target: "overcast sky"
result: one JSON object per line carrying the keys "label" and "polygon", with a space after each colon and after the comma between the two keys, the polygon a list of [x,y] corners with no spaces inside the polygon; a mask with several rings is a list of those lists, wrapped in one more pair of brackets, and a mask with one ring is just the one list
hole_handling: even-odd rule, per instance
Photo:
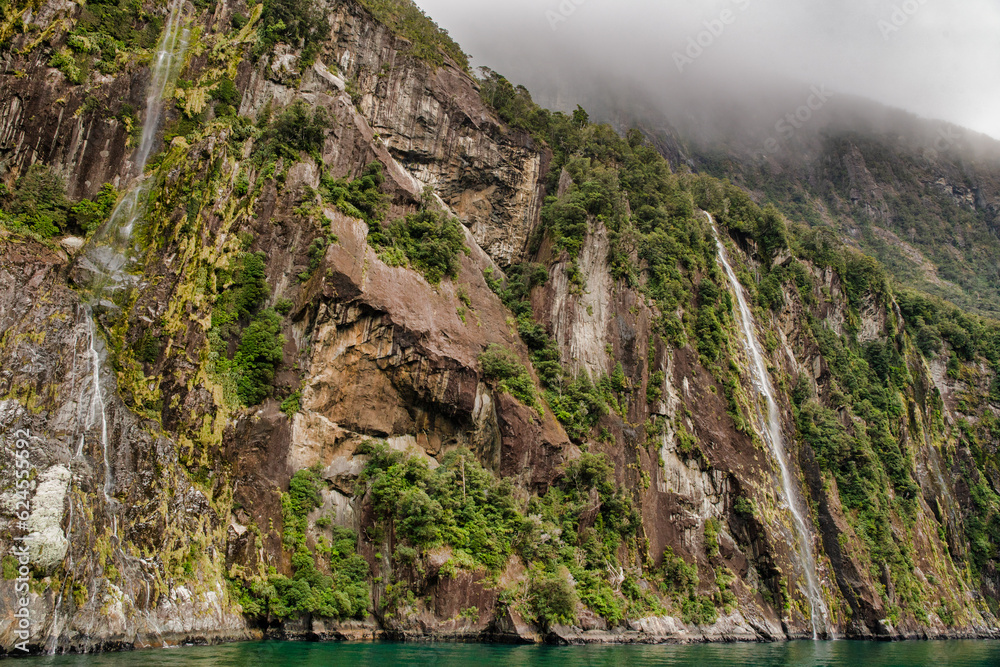
{"label": "overcast sky", "polygon": [[866,97],[928,117],[952,122],[1000,138],[1000,1],[989,0],[416,0],[417,4],[455,37],[477,65],[487,65],[530,88],[556,85],[560,77],[580,82],[618,76],[682,95],[693,86],[724,92],[730,82],[744,86],[776,76]]}

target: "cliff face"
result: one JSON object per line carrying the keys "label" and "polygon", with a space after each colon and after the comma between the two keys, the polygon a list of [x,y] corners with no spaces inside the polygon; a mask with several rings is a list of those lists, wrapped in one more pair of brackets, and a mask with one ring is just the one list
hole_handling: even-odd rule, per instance
{"label": "cliff face", "polygon": [[[550,171],[554,153],[535,137],[509,128],[482,100],[475,80],[451,62],[428,64],[417,47],[354,1],[317,3],[324,20],[317,49],[276,42],[255,58],[271,9],[232,3],[185,9],[191,39],[147,178],[147,206],[131,241],[129,290],[89,303],[87,247],[75,236],[29,233],[9,222],[0,239],[0,424],[4,437],[0,484],[5,521],[18,511],[15,432],[30,433],[29,519],[3,524],[0,546],[28,546],[32,650],[92,650],[274,635],[332,638],[376,636],[575,641],[757,640],[811,635],[815,625],[777,467],[752,416],[758,398],[725,283],[720,281],[721,361],[709,364],[692,335],[664,333],[665,314],[640,281],[616,277],[608,260],[623,234],[590,213],[576,254],[541,226],[544,197],[573,192],[572,169]],[[993,435],[970,436],[962,429],[992,422],[991,369],[979,360],[949,369],[916,353],[891,294],[849,293],[836,270],[779,255],[790,268],[770,310],[757,309],[796,479],[809,512],[818,575],[831,624],[820,631],[861,637],[984,636],[995,632],[988,601],[999,590],[992,556],[971,569],[967,527],[985,483],[979,443],[995,453]],[[62,177],[69,200],[96,199],[105,183],[130,189],[136,110],[144,108],[151,46],[119,50],[115,68],[100,70],[78,40],[94,14],[89,6],[52,2],[22,9],[20,33],[6,35],[0,104],[3,180],[14,192],[37,164]],[[815,423],[871,444],[859,457],[897,457],[912,484],[879,492],[886,505],[877,532],[857,507],[845,507],[827,452],[805,433]],[[843,366],[852,348],[889,340],[906,375],[892,386],[890,430],[879,433],[845,402]],[[439,281],[425,268],[430,259],[377,241],[382,220],[420,220],[458,217],[460,250]],[[527,398],[549,382],[534,339],[549,335],[567,378],[586,376],[602,386],[602,407],[581,432],[564,409]],[[0,644],[13,653],[19,597],[16,560],[7,558],[0,587]],[[736,241],[729,244],[749,291],[772,260],[728,220]],[[518,302],[503,296],[503,284],[536,264],[548,272]],[[685,279],[695,286],[719,277],[713,264],[699,259]],[[688,220],[691,238],[712,238],[703,214]],[[163,9],[149,6],[133,26],[155,25]],[[679,326],[689,334],[700,331],[693,304]],[[270,357],[251,347],[251,333],[277,347]],[[365,174],[384,204],[365,205]],[[264,393],[253,398],[248,378],[267,376]]]}

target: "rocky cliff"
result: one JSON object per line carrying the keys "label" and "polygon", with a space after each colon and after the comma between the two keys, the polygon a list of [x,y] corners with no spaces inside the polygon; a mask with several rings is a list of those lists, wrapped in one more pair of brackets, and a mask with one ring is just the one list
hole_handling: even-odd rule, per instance
{"label": "rocky cliff", "polygon": [[[990,322],[956,316],[936,301],[894,293],[873,261],[795,231],[736,188],[707,177],[674,173],[642,137],[542,110],[500,78],[473,79],[448,39],[405,2],[331,1],[183,5],[187,43],[163,119],[141,117],[166,6],[43,2],[4,9],[0,137],[4,209],[0,239],[0,400],[3,579],[0,583],[0,642],[7,651],[87,651],[259,637],[458,639],[638,642],[775,639],[816,635],[818,622],[788,504],[802,503],[828,622],[817,634],[856,637],[994,636],[998,590],[995,372]],[[796,490],[787,498],[759,419],[760,396],[734,312],[733,288],[746,289],[768,358]],[[95,296],[95,258],[122,197],[138,188],[143,202],[115,290]],[[162,128],[144,177],[135,175],[136,130],[151,121]],[[730,285],[718,265],[710,218],[717,218],[743,286]],[[29,612],[28,637],[18,634],[23,597]]]}

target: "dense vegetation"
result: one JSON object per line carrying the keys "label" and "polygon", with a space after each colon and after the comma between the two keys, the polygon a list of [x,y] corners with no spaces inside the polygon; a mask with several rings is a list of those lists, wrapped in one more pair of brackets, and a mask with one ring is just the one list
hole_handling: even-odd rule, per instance
{"label": "dense vegetation", "polygon": [[[587,454],[567,466],[559,483],[543,497],[534,497],[525,505],[508,480],[498,480],[467,451],[452,451],[443,457],[438,468],[431,470],[424,461],[389,450],[385,444],[372,442],[362,451],[370,457],[357,491],[369,497],[379,522],[372,538],[377,544],[384,535],[394,535],[393,561],[420,570],[426,551],[447,545],[452,556],[444,571],[481,570],[494,578],[505,570],[511,557],[521,558],[531,571],[530,579],[507,590],[502,598],[544,626],[574,620],[576,598],[613,623],[621,621],[632,604],[645,609],[657,602],[639,592],[633,579],[618,592],[606,580],[608,564],[618,563],[619,546],[636,538],[640,520],[627,493],[615,489],[612,464],[602,456]],[[383,612],[390,613],[420,594],[418,581],[399,577],[390,584],[383,602]],[[586,518],[592,492],[597,494],[600,509],[596,517]]]}
{"label": "dense vegetation", "polygon": [[65,193],[65,185],[60,176],[41,164],[36,164],[29,168],[25,175],[19,179],[13,192],[4,199],[4,224],[16,231],[31,231],[44,239],[57,235],[66,225],[69,206]]}
{"label": "dense vegetation", "polygon": [[333,204],[345,214],[364,221],[371,227],[380,226],[389,207],[389,198],[382,190],[384,179],[382,163],[374,162],[369,164],[358,178],[350,181],[346,179],[335,179],[328,175],[324,176],[321,183],[323,196],[326,201]]}
{"label": "dense vegetation", "polygon": [[[376,577],[386,588],[377,598],[376,614],[386,619],[414,604],[428,582],[428,552],[447,548],[450,557],[435,576],[454,577],[463,569],[498,583],[511,558],[521,558],[531,572],[524,584],[513,583],[501,596],[504,601],[544,626],[575,621],[577,599],[614,624],[631,615],[659,608],[658,597],[641,591],[631,574],[615,588],[605,580],[609,565],[617,562],[620,545],[635,539],[640,521],[627,494],[614,488],[612,464],[602,456],[587,454],[567,466],[559,483],[543,497],[524,502],[509,481],[496,479],[468,450],[450,451],[432,471],[426,461],[391,450],[385,443],[369,441],[357,452],[368,459],[355,491],[373,510],[376,524],[367,528],[362,538],[391,557],[386,579]],[[283,543],[292,555],[293,577],[271,573],[264,577],[237,573],[230,583],[246,614],[282,619],[304,612],[335,619],[364,616],[372,602],[367,563],[356,554],[358,536],[341,528],[330,528],[329,518],[307,519],[320,505],[322,482],[317,468],[296,472],[283,499]],[[599,500],[599,513],[590,514],[593,493]]]}
{"label": "dense vegetation", "polygon": [[163,18],[157,13],[147,13],[141,3],[124,0],[98,0],[89,2],[84,6],[67,40],[67,47],[53,53],[48,64],[60,70],[72,84],[82,84],[92,67],[104,75],[115,75],[136,56],[138,51],[154,48],[163,27]]}
{"label": "dense vegetation", "polygon": [[370,227],[368,239],[383,261],[391,266],[409,266],[421,272],[430,284],[437,285],[442,279],[455,277],[459,269],[459,253],[468,251],[464,244],[465,235],[460,222],[446,213],[431,197],[429,193],[425,193],[420,210],[385,226],[378,222]]}
{"label": "dense vegetation", "polygon": [[329,34],[330,26],[319,5],[309,0],[264,0],[264,5],[255,52],[260,55],[272,52],[276,43],[283,42],[301,51],[299,67],[303,70],[313,64]]}
{"label": "dense vegetation", "polygon": [[[743,269],[742,281],[761,314],[786,312],[788,293],[796,294],[807,307],[817,307],[825,296],[812,272],[831,268],[839,278],[848,306],[847,337],[836,336],[823,322],[807,312],[803,322],[831,369],[833,380],[820,396],[804,376],[795,391],[796,418],[801,437],[814,451],[822,468],[834,477],[875,579],[887,564],[895,587],[896,605],[889,608],[893,620],[904,612],[923,619],[928,601],[926,588],[915,574],[913,541],[893,527],[901,524],[912,530],[919,495],[912,452],[903,441],[903,429],[914,428],[905,406],[914,381],[909,367],[913,346],[931,360],[944,353],[956,379],[970,361],[985,359],[997,373],[999,326],[917,293],[896,290],[878,261],[847,248],[826,228],[787,223],[774,206],[761,207],[743,190],[713,177],[674,173],[636,130],[621,137],[606,127],[590,125],[581,109],[572,115],[548,112],[534,105],[527,92],[487,69],[481,82],[483,97],[509,126],[529,132],[552,148],[555,156],[549,178],[550,192],[564,172],[573,182],[561,197],[549,197],[543,210],[544,232],[561,252],[570,280],[584,290],[586,281],[575,265],[583,242],[596,223],[606,226],[613,244],[608,260],[615,278],[644,292],[661,313],[657,327],[664,340],[675,346],[693,345],[724,390],[738,428],[750,432],[726,331],[732,328],[731,300],[715,264],[715,243],[705,221],[695,216],[695,207],[711,212],[719,224],[753,250],[761,265],[753,278]],[[978,511],[966,519],[965,532],[973,547],[972,564],[978,573],[989,560],[997,560],[997,547],[986,547],[1000,531],[1000,498],[987,482],[988,471],[995,470],[996,435],[987,428],[968,428],[964,439],[979,454],[977,469],[963,471],[975,481],[973,501]],[[545,350],[545,332],[534,329],[525,295],[545,278],[545,267],[513,267],[508,282],[495,288],[519,319],[523,338],[533,350]],[[862,312],[870,304],[890,308],[895,298],[902,312],[906,331],[890,316],[889,339],[860,344],[854,338]],[[585,439],[592,425],[556,409],[571,436]],[[578,402],[587,414],[597,414],[610,403],[605,392],[603,400]],[[678,600],[692,617],[699,606],[695,598],[680,594]],[[559,376],[538,370],[544,383]],[[550,405],[559,405],[558,398],[546,391]],[[535,365],[545,368],[545,357],[534,357]],[[675,561],[672,577],[684,569]],[[1000,397],[994,380],[993,398]]]}
{"label": "dense vegetation", "polygon": [[[262,253],[243,253],[230,277],[227,272],[220,272],[217,280],[230,286],[219,295],[212,313],[212,327],[209,333],[215,373],[235,384],[235,393],[243,404],[251,406],[260,403],[272,394],[276,369],[281,363],[283,355],[284,337],[281,333],[282,318],[273,308],[262,308],[270,293],[265,274],[265,258]],[[230,354],[230,343],[237,340],[235,354]]]}
{"label": "dense vegetation", "polygon": [[288,493],[282,495],[283,545],[291,554],[293,573],[291,578],[278,574],[274,569],[265,577],[251,577],[249,581],[238,578],[231,580],[233,591],[245,614],[282,620],[303,614],[329,619],[365,618],[370,609],[369,565],[356,551],[358,536],[348,529],[330,526],[330,518],[317,522],[319,535],[311,546],[307,536],[309,525],[308,515],[320,506],[322,481],[316,468],[298,471],[293,477]]}
{"label": "dense vegetation", "polygon": [[264,173],[273,172],[277,159],[283,159],[287,167],[299,161],[303,152],[318,161],[323,145],[326,131],[331,125],[322,106],[311,108],[299,99],[284,109],[272,120],[269,106],[258,118],[259,137],[256,143],[253,159],[254,164],[262,168]]}
{"label": "dense vegetation", "polygon": [[359,453],[368,455],[369,460],[358,482],[360,491],[368,491],[377,519],[386,527],[391,526],[396,539],[402,544],[422,551],[443,545],[450,546],[457,563],[469,562],[496,573],[504,568],[513,548],[521,518],[517,510],[510,482],[496,480],[468,451],[454,451],[444,456],[439,467],[431,471],[426,461],[391,450],[383,443],[370,442]]}
{"label": "dense vegetation", "polygon": [[62,178],[48,167],[41,164],[34,164],[17,182],[11,192],[0,183],[0,224],[14,232],[33,234],[36,238],[47,239],[66,233],[81,233],[85,235],[94,232],[110,217],[118,198],[118,192],[109,184],[103,185],[94,200],[82,199],[74,205],[67,199],[65,183]]}
{"label": "dense vegetation", "polygon": [[491,345],[479,358],[480,367],[484,377],[495,384],[496,388],[513,396],[523,404],[540,409],[535,388],[534,382],[526,368],[522,364],[515,353],[499,345]]}

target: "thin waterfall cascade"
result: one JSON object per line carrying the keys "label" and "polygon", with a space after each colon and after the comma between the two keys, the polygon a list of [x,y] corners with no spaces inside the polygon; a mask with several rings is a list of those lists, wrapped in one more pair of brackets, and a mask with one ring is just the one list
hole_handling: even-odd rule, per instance
{"label": "thin waterfall cascade", "polygon": [[833,638],[832,627],[819,580],[813,548],[813,537],[806,519],[807,514],[793,479],[780,423],[780,412],[773,388],[763,350],[756,331],[756,324],[744,294],[744,290],[729,261],[726,249],[721,240],[713,218],[709,213],[709,218],[718,249],[718,260],[723,269],[737,302],[737,317],[746,350],[751,363],[754,386],[765,399],[768,414],[763,414],[756,403],[762,434],[778,464],[783,492],[791,515],[800,569],[804,574],[806,586],[805,592],[811,607],[810,617],[814,641],[822,635]]}
{"label": "thin waterfall cascade", "polygon": [[100,422],[100,435],[105,473],[105,478],[102,488],[105,501],[110,504],[111,500],[112,476],[109,455],[109,435],[107,411],[100,375],[101,361],[96,345],[97,332],[92,313],[88,307],[86,314],[86,319],[88,324],[89,344],[88,356],[90,361],[92,385],[91,402],[87,422],[87,430],[94,428]]}
{"label": "thin waterfall cascade", "polygon": [[[100,426],[100,438],[104,471],[102,490],[114,537],[118,537],[117,522],[112,495],[114,481],[110,457],[110,436],[107,404],[101,378],[102,360],[98,347],[98,333],[94,310],[96,306],[107,307],[104,296],[127,287],[129,280],[126,270],[131,250],[132,234],[136,224],[144,213],[149,192],[149,183],[144,180],[145,168],[156,141],[163,116],[165,96],[179,73],[188,45],[190,31],[182,16],[185,0],[171,0],[167,20],[151,66],[151,79],[147,93],[143,129],[128,178],[138,180],[115,207],[107,223],[92,238],[77,261],[83,272],[84,317],[87,323],[88,343],[87,357],[90,369],[90,398],[76,455],[82,456],[87,433]],[[46,652],[53,655],[57,650],[61,632],[59,613],[63,595],[61,590],[53,610],[53,617]],[[66,535],[72,536],[72,497],[70,503],[70,520]]]}
{"label": "thin waterfall cascade", "polygon": [[[178,74],[188,45],[189,33],[182,16],[184,0],[171,0],[168,17],[152,63],[151,78],[146,99],[145,120],[140,141],[134,157],[132,176],[139,178],[135,185],[117,204],[108,221],[89,243],[78,263],[85,269],[84,297],[88,304],[85,310],[88,323],[89,351],[92,379],[90,411],[87,420],[87,431],[100,423],[105,477],[103,488],[105,500],[110,502],[113,483],[109,454],[107,409],[101,384],[101,360],[95,345],[97,334],[93,311],[106,294],[124,288],[128,279],[125,270],[129,259],[131,236],[136,223],[143,214],[149,190],[148,183],[143,180],[145,167],[157,137],[164,110],[164,97]],[[78,454],[82,453],[83,437]]]}
{"label": "thin waterfall cascade", "polygon": [[149,183],[144,180],[145,168],[157,138],[165,107],[164,97],[179,73],[188,45],[190,31],[182,17],[184,0],[171,0],[167,21],[151,66],[151,79],[147,94],[143,129],[128,178],[138,178],[137,182],[115,207],[108,221],[89,243],[80,261],[88,276],[86,287],[92,303],[96,303],[107,293],[119,290],[127,285],[129,277],[125,273],[134,227],[144,213],[149,191]]}

